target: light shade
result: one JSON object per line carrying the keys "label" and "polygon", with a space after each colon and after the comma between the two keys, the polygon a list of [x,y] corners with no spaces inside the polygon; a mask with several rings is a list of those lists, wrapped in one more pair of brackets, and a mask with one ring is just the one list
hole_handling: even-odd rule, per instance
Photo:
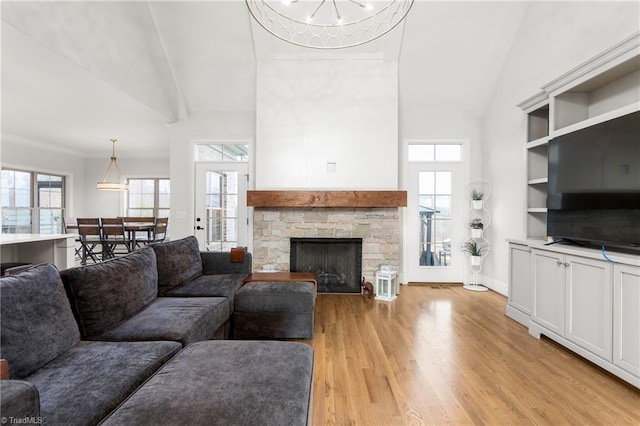
{"label": "light shade", "polygon": [[375,0],[371,1],[341,0],[245,0],[251,14],[256,21],[270,33],[283,40],[296,45],[320,49],[337,49],[357,46],[379,38],[397,26],[405,18],[415,0]]}
{"label": "light shade", "polygon": [[[111,139],[112,145],[112,155],[108,166],[102,181],[98,182],[96,187],[98,190],[109,191],[124,191],[128,190],[128,184],[125,182],[117,162],[115,155],[115,145],[116,139]],[[117,173],[118,181],[110,181],[109,178],[112,166],[114,166]]]}

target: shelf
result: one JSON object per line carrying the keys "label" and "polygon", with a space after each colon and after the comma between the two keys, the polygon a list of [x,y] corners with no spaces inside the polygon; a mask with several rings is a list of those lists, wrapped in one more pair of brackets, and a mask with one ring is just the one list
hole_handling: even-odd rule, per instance
{"label": "shelf", "polygon": [[305,191],[283,190],[249,190],[247,194],[247,206],[258,207],[344,207],[365,208],[407,207],[407,191]]}
{"label": "shelf", "polygon": [[529,185],[535,185],[544,184],[548,183],[548,178],[539,178],[535,179],[530,179],[528,182]]}
{"label": "shelf", "polygon": [[548,209],[546,208],[528,208],[527,211],[529,213],[547,213]]}
{"label": "shelf", "polygon": [[[563,130],[570,132],[636,111],[640,100],[640,92],[637,87],[640,80],[640,55],[613,67],[590,79],[581,82],[581,77],[577,77],[575,81],[553,93],[551,100],[553,115],[553,127],[550,134]],[[572,87],[572,83],[579,83]]]}
{"label": "shelf", "polygon": [[525,148],[528,149],[532,149],[540,146],[544,146],[548,144],[549,138],[550,140],[549,136],[546,136],[539,139],[529,142],[526,143]]}
{"label": "shelf", "polygon": [[527,126],[527,141],[534,141],[549,136],[549,105],[547,104],[542,107],[532,111],[527,114],[528,121]]}
{"label": "shelf", "polygon": [[574,132],[600,123],[616,118],[639,111],[640,111],[640,102],[634,104],[628,105],[599,115],[561,128],[552,132],[551,138]]}

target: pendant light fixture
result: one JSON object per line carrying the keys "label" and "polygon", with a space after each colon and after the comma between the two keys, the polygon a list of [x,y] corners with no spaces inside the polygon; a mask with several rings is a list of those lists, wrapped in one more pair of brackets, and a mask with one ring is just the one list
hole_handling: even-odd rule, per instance
{"label": "pendant light fixture", "polygon": [[[101,182],[97,182],[97,189],[107,191],[124,191],[128,190],[128,184],[126,184],[124,180],[116,159],[115,152],[115,144],[118,139],[111,139],[112,145],[112,155],[104,176]],[[108,181],[112,165],[113,167],[114,165],[117,173],[118,181]]]}

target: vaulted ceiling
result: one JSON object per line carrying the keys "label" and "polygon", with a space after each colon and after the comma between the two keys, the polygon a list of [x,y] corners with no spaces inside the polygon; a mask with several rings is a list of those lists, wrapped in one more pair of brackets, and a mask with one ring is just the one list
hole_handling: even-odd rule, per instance
{"label": "vaulted ceiling", "polygon": [[468,116],[482,116],[526,8],[525,2],[437,2],[416,0],[404,23],[382,38],[360,47],[323,52],[290,45],[272,36],[253,21],[243,0],[224,1],[40,2],[2,1],[2,132],[71,149],[88,156],[101,155],[110,150],[110,137],[119,138],[118,153],[122,156],[142,152],[168,152],[169,140],[168,124],[187,117],[193,112],[255,111],[257,63],[273,58],[376,57],[399,62],[400,108],[437,109]]}

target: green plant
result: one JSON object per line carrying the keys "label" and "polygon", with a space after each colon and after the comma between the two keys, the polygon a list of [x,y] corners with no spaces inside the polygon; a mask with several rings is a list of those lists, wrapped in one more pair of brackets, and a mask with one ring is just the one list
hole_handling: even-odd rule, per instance
{"label": "green plant", "polygon": [[482,254],[482,249],[475,240],[473,240],[465,243],[464,248],[464,250],[470,254],[472,256],[481,256]]}
{"label": "green plant", "polygon": [[472,200],[482,200],[484,195],[483,193],[478,191],[474,189],[471,194]]}

